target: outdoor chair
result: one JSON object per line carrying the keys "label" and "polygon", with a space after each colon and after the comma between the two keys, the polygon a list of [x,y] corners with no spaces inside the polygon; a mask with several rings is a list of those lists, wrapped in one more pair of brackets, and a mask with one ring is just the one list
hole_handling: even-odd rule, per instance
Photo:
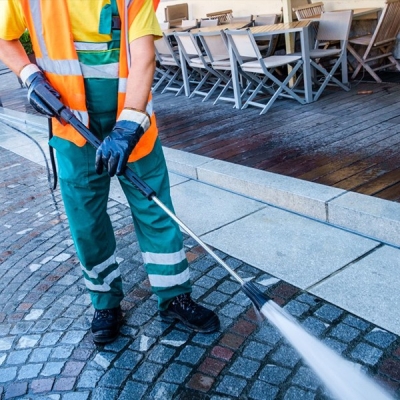
{"label": "outdoor chair", "polygon": [[[256,42],[250,30],[225,30],[229,43],[232,48],[234,56],[240,67],[252,83],[256,86],[242,107],[242,110],[250,105],[263,108],[260,114],[265,114],[279,97],[286,97],[295,99],[303,104],[304,100],[301,98],[288,86],[289,82],[303,64],[301,57],[292,55],[272,56],[263,58],[259,50]],[[292,65],[292,69],[284,80],[282,81],[275,77],[274,73],[277,68],[288,65]],[[256,101],[261,94],[267,94],[271,96],[265,105],[262,99]]]}
{"label": "outdoor chair", "polygon": [[[291,4],[292,10],[303,6],[306,6],[311,3],[310,2],[309,0],[291,0]],[[293,10],[292,12],[292,20],[297,20],[297,17],[295,12]]]}
{"label": "outdoor chair", "polygon": [[219,11],[208,13],[205,15],[209,18],[218,20],[218,24],[227,23],[229,23],[232,17],[232,10],[222,10],[224,11]]}
{"label": "outdoor chair", "polygon": [[400,30],[400,0],[387,0],[384,8],[378,21],[377,26],[373,34],[363,36],[356,38],[350,38],[347,47],[348,51],[354,56],[357,62],[357,66],[350,78],[354,79],[363,67],[378,83],[382,82],[381,78],[374,72],[376,71],[393,67],[400,71],[400,64],[394,57],[392,52],[396,42],[396,38]]}
{"label": "outdoor chair", "polygon": [[193,19],[189,20],[182,20],[181,28],[190,28],[197,27],[198,25],[198,20],[196,19]]}
{"label": "outdoor chair", "polygon": [[189,17],[188,7],[188,3],[182,3],[180,4],[170,5],[165,7],[164,12],[165,10],[165,22],[169,22],[170,23],[170,27],[177,27],[181,25],[182,21],[183,20],[187,20]]}
{"label": "outdoor chair", "polygon": [[[272,55],[274,52],[278,43],[279,35],[266,35],[260,40],[255,39],[261,53],[264,57]],[[280,16],[276,14],[267,14],[263,15],[259,15],[255,17],[254,22],[254,26],[259,26],[277,24],[279,20]]]}
{"label": "outdoor chair", "polygon": [[[203,54],[193,34],[189,32],[175,32],[174,34],[178,45],[182,67],[185,90],[185,94],[190,98],[199,95],[204,97],[203,101],[208,100],[213,94],[223,80],[223,77],[211,67],[211,60]],[[198,80],[191,81],[196,72],[198,76]],[[190,83],[194,83],[196,84],[195,88],[191,91]],[[191,71],[187,68],[187,67],[191,67]]]}
{"label": "outdoor chair", "polygon": [[219,22],[220,21],[216,18],[214,19],[201,19],[200,23],[200,27],[214,26],[218,26]]}
{"label": "outdoor chair", "polygon": [[[349,91],[347,71],[347,45],[350,28],[352,22],[353,10],[347,10],[345,11],[326,12],[321,15],[314,49],[310,50],[311,65],[314,69],[314,81],[319,87],[314,96],[314,101],[318,100],[328,84],[333,83],[337,85],[346,91]],[[340,82],[334,75],[340,66],[342,77]],[[338,48],[326,48],[326,43],[331,43],[333,42],[338,43]],[[321,79],[317,79],[317,72],[323,75]],[[295,86],[299,83],[300,76],[296,81]]]}
{"label": "outdoor chair", "polygon": [[155,92],[164,82],[166,85],[161,93],[165,93],[167,91],[172,91],[179,95],[184,89],[184,84],[182,78],[182,70],[179,55],[172,47],[167,35],[163,34],[162,38],[154,41],[156,58],[159,66],[156,67],[156,72],[158,76],[158,79],[151,91]]}
{"label": "outdoor chair", "polygon": [[214,102],[215,105],[219,101],[235,102],[234,97],[226,97],[225,95],[229,89],[233,89],[231,71],[231,65],[227,41],[226,36],[220,31],[216,32],[199,32],[194,36],[198,37],[210,63],[212,68],[220,74],[224,85],[222,90]]}
{"label": "outdoor chair", "polygon": [[248,15],[250,16],[236,17],[232,17],[229,23],[248,23],[248,25],[251,25],[253,22],[253,15]]}
{"label": "outdoor chair", "polygon": [[319,17],[324,11],[324,3],[322,2],[316,2],[318,3],[313,3],[306,5],[298,6],[300,7],[295,7],[291,10],[295,13],[298,20],[309,19],[315,17]]}

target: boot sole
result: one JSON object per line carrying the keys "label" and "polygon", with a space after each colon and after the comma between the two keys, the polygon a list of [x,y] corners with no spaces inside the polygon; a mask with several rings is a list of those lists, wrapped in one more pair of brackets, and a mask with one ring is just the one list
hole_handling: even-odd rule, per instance
{"label": "boot sole", "polygon": [[211,333],[217,331],[220,327],[220,322],[217,316],[214,316],[205,326],[201,327],[191,324],[188,322],[184,320],[178,314],[172,313],[167,314],[161,313],[160,312],[161,319],[165,322],[171,323],[177,320],[187,327],[191,329],[196,332],[207,333]]}

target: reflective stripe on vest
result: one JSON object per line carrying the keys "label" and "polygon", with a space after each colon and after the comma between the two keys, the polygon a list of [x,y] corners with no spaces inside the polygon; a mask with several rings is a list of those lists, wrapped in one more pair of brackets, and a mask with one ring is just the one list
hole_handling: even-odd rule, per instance
{"label": "reflective stripe on vest", "polygon": [[[68,14],[68,8],[65,0],[58,0],[54,2],[43,0],[19,0],[23,10],[28,29],[31,33],[33,47],[38,64],[43,70],[50,83],[60,94],[62,102],[88,127],[89,121],[86,105],[86,98],[82,70],[82,66],[79,62],[76,50],[77,44],[72,41],[72,34]],[[128,37],[128,28],[143,6],[144,0],[117,0],[118,9],[121,19],[121,41],[118,71],[115,75],[115,65],[110,64],[107,71],[97,67],[83,70],[84,76],[102,77],[103,72],[110,73],[119,78],[118,91],[118,116],[124,107],[126,88],[126,83],[129,71],[130,59]],[[129,162],[135,161],[149,154],[153,147],[158,133],[151,100],[151,93],[149,93],[149,103],[145,109],[150,114],[151,126],[142,137],[129,158]],[[55,135],[72,142],[81,147],[87,142],[71,125],[63,125],[54,119],[53,129]],[[80,43],[77,47],[89,45]],[[97,47],[97,42],[90,45]],[[45,26],[42,21],[46,21]]]}

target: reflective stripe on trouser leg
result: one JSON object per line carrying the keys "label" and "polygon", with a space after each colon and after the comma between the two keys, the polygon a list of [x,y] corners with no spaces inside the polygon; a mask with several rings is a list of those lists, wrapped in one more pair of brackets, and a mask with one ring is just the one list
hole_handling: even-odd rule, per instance
{"label": "reflective stripe on trouser leg", "polygon": [[[158,296],[159,309],[164,310],[172,298],[180,294],[191,292],[191,287],[188,264],[183,248],[182,234],[177,224],[154,202],[147,199],[132,185],[124,177],[120,177],[120,182],[131,207],[135,229],[153,292]],[[160,142],[157,140],[151,154],[129,165],[135,173],[154,189],[158,197],[167,207],[173,211],[168,174]]]}
{"label": "reflective stripe on trouser leg", "polygon": [[106,172],[99,176],[94,170],[95,149],[87,143],[84,147],[79,147],[70,142],[53,136],[51,144],[56,149],[61,191],[72,237],[74,242],[78,257],[81,263],[86,285],[90,294],[93,305],[96,309],[101,309],[117,307],[123,298],[122,281],[117,263],[115,259],[115,252],[116,244],[113,229],[107,211],[107,205],[110,180]]}

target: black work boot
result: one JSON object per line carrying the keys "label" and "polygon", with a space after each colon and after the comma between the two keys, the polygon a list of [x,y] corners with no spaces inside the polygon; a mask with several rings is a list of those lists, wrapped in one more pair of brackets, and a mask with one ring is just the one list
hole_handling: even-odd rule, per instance
{"label": "black work boot", "polygon": [[109,343],[113,341],[117,338],[123,320],[121,308],[117,307],[115,308],[100,310],[95,310],[95,311],[91,326],[91,330],[93,335],[93,341],[97,344],[104,344]]}
{"label": "black work boot", "polygon": [[218,316],[212,311],[194,302],[191,298],[189,293],[185,293],[174,298],[170,303],[167,309],[160,312],[160,315],[163,320],[167,322],[171,322],[177,319],[185,325],[193,330],[198,332],[209,333],[213,332],[219,329],[220,323]]}

